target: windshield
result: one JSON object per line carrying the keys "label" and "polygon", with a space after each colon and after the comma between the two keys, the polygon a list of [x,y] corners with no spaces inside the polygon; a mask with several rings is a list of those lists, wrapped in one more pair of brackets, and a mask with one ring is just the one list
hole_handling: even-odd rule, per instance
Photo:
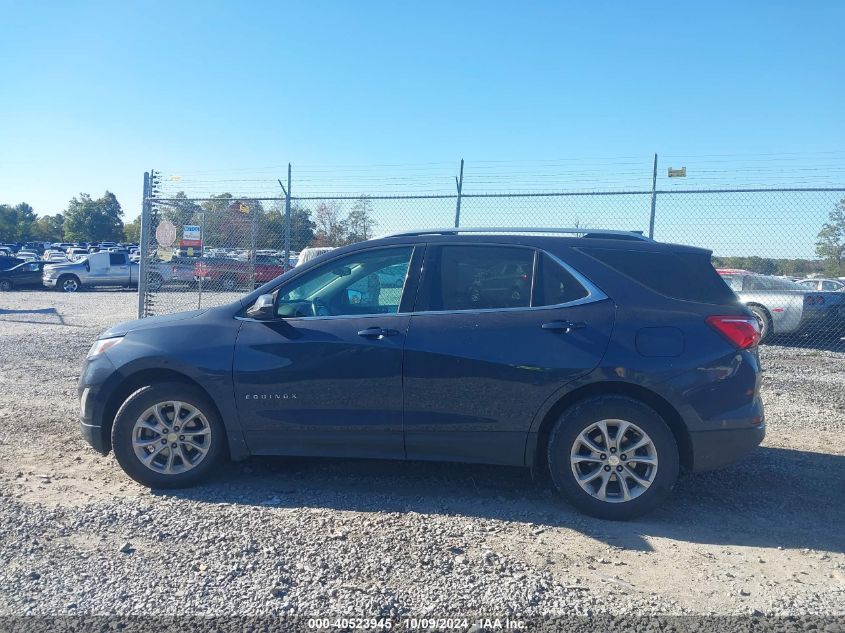
{"label": "windshield", "polygon": [[797,283],[787,279],[780,278],[762,275],[751,275],[744,278],[743,287],[743,291],[805,291],[806,288]]}

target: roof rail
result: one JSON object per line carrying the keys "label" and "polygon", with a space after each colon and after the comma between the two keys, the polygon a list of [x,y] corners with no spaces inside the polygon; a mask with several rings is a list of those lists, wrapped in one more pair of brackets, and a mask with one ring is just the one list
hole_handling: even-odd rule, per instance
{"label": "roof rail", "polygon": [[388,235],[383,237],[403,237],[433,235],[454,235],[468,233],[504,233],[508,234],[517,233],[543,233],[577,235],[583,237],[589,237],[613,239],[623,239],[647,241],[654,241],[643,235],[641,231],[629,231],[585,228],[581,227],[567,228],[523,227],[450,227],[437,229],[424,229],[412,231],[405,231]]}

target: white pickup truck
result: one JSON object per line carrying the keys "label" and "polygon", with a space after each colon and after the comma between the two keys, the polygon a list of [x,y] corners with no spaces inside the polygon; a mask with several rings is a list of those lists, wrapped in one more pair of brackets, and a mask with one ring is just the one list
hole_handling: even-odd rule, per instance
{"label": "white pickup truck", "polygon": [[90,253],[77,261],[45,265],[42,280],[44,285],[49,288],[59,289],[65,292],[76,292],[84,286],[137,286],[139,277],[139,264],[131,262],[127,253],[101,252]]}

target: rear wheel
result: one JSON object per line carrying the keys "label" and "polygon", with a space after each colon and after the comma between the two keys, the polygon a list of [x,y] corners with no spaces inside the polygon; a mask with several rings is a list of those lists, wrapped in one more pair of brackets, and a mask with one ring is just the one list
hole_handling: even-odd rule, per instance
{"label": "rear wheel", "polygon": [[13,289],[13,285],[11,281],[7,279],[0,279],[0,291],[10,291]]}
{"label": "rear wheel", "polygon": [[551,476],[558,490],[583,512],[604,519],[621,520],[633,518],[651,510],[667,497],[677,479],[679,468],[678,450],[673,434],[661,416],[642,402],[628,397],[612,395],[589,398],[568,409],[554,425],[548,443],[548,463]]}
{"label": "rear wheel", "polygon": [[224,427],[208,397],[196,387],[176,382],[167,382],[144,387],[130,396],[118,411],[112,430],[112,444],[116,459],[126,473],[140,484],[155,488],[175,488],[193,485],[208,475],[222,459],[225,442]]}
{"label": "rear wheel", "polygon": [[772,327],[771,317],[766,309],[758,305],[751,305],[749,307],[755,318],[757,319],[760,330],[760,343],[764,342],[771,335]]}
{"label": "rear wheel", "polygon": [[232,291],[236,289],[237,285],[237,281],[235,277],[228,275],[222,277],[220,284],[221,284],[221,289],[225,291]]}
{"label": "rear wheel", "polygon": [[159,273],[155,273],[150,276],[148,284],[148,289],[153,292],[159,291],[164,284],[163,278]]}

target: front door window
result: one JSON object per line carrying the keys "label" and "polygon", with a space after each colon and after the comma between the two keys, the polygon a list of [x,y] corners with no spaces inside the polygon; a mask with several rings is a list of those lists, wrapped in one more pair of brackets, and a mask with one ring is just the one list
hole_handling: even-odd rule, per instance
{"label": "front door window", "polygon": [[391,314],[399,312],[405,280],[414,247],[404,246],[362,251],[326,263],[281,288],[277,304],[277,316],[285,318],[298,317],[358,316],[376,314]]}

